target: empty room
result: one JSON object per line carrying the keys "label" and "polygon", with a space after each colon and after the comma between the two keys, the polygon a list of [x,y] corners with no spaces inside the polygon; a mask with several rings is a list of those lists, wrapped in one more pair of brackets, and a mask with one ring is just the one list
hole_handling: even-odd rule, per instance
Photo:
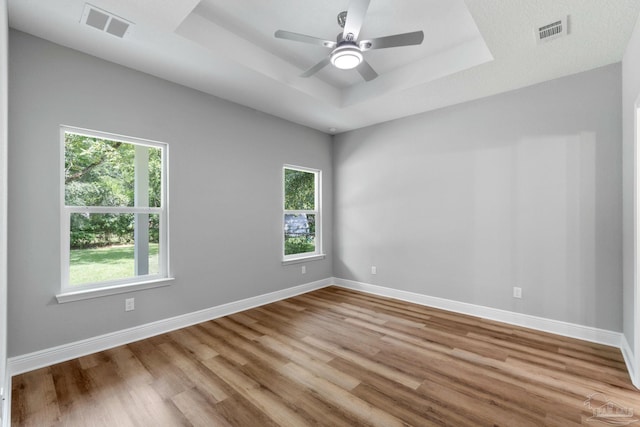
{"label": "empty room", "polygon": [[636,0],[179,0],[0,0],[0,426],[558,426],[640,425],[640,332],[638,140],[640,133],[640,1]]}

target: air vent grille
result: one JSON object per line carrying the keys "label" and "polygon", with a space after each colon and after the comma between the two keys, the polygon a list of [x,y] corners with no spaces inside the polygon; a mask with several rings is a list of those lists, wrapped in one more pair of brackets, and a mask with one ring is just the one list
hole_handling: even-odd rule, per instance
{"label": "air vent grille", "polygon": [[108,33],[118,37],[122,38],[129,33],[132,23],[104,10],[87,3],[86,2],[81,22],[94,28]]}
{"label": "air vent grille", "polygon": [[109,20],[109,16],[95,9],[89,9],[88,15],[86,19],[86,24],[102,31],[104,30]]}
{"label": "air vent grille", "polygon": [[552,21],[552,22],[536,28],[536,35],[537,43],[544,43],[555,39],[567,35],[567,18],[565,17]]}
{"label": "air vent grille", "polygon": [[539,35],[541,39],[544,39],[548,37],[551,37],[562,32],[562,21],[557,21],[553,23],[540,28],[539,31]]}

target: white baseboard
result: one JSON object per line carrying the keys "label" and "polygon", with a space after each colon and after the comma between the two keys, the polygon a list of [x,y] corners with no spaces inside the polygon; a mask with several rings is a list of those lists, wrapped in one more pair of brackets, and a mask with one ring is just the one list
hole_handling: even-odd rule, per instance
{"label": "white baseboard", "polygon": [[632,382],[635,387],[640,389],[640,383],[637,376],[638,373],[633,350],[631,348],[624,334],[622,334],[620,348]]}
{"label": "white baseboard", "polygon": [[464,314],[552,333],[563,336],[574,338],[621,348],[622,333],[550,319],[467,303],[405,291],[345,279],[335,278],[333,283],[337,286],[414,303],[427,306]]}
{"label": "white baseboard", "polygon": [[332,278],[322,280],[301,285],[217,306],[186,314],[83,340],[19,356],[10,357],[7,362],[7,373],[8,377],[76,358],[168,332],[270,303],[332,285]]}

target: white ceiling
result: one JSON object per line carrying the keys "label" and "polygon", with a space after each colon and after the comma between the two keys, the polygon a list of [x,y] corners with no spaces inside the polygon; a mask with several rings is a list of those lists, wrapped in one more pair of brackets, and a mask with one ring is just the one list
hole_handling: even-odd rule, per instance
{"label": "white ceiling", "polygon": [[[425,32],[425,41],[420,45],[364,52],[365,57],[381,76],[365,83],[355,70],[343,71],[329,66],[311,78],[300,78],[299,74],[328,55],[327,48],[274,38],[273,33],[279,28],[333,41],[340,30],[335,15],[348,8],[349,0],[90,0],[91,4],[135,23],[129,34],[121,39],[82,24],[80,20],[85,2],[81,0],[9,0],[9,26],[57,43],[329,133],[346,131],[507,91],[620,61],[640,10],[639,0],[371,0],[360,38],[364,39],[420,30]],[[569,15],[569,35],[544,44],[536,45],[535,28]]]}
{"label": "white ceiling", "polygon": [[[331,51],[327,48],[277,39],[272,36],[277,28],[333,41],[342,30],[337,23],[336,14],[348,8],[349,0],[319,1],[300,1],[264,0],[258,2],[251,0],[202,0],[191,16],[184,21],[177,32],[216,52],[221,47],[214,40],[191,37],[199,26],[204,33],[207,27],[218,26],[297,67],[296,74],[316,64]],[[364,39],[421,30],[425,32],[425,41],[419,46],[371,51],[365,55],[367,60],[379,74],[386,75],[396,69],[410,65],[414,66],[419,61],[468,42],[482,38],[470,14],[462,0],[449,1],[437,0],[403,0],[402,7],[392,6],[389,1],[373,0],[367,12],[366,20],[359,38]],[[328,66],[317,77],[340,90],[363,82],[357,71],[341,71]],[[492,59],[487,51],[487,60]]]}

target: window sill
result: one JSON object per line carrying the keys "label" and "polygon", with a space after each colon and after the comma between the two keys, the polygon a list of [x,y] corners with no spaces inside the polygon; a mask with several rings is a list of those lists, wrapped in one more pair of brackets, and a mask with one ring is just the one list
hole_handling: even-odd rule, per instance
{"label": "window sill", "polygon": [[108,287],[83,290],[72,292],[66,292],[56,295],[56,298],[59,304],[82,300],[102,297],[112,295],[154,288],[169,286],[174,279],[175,278],[163,278],[143,282],[139,282]]}
{"label": "window sill", "polygon": [[324,259],[326,256],[326,254],[316,254],[314,255],[308,256],[304,256],[297,258],[290,259],[284,260],[282,262],[282,266],[287,265],[301,263],[309,261],[320,260]]}

